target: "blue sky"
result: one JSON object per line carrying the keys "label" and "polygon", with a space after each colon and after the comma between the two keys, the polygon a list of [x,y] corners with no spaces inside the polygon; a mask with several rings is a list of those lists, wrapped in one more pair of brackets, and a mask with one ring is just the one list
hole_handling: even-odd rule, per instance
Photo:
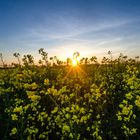
{"label": "blue sky", "polygon": [[3,53],[6,62],[14,61],[15,60],[12,55],[14,52],[18,52],[22,55],[27,54],[32,54],[37,61],[40,57],[38,54],[38,48],[44,48],[49,54],[49,56],[58,56],[58,58],[63,59],[72,55],[74,51],[79,51],[81,54],[81,56],[90,56],[95,55],[98,57],[107,56],[107,52],[111,50],[114,56],[119,56],[120,53],[122,53],[132,57],[140,55],[140,0],[0,0],[0,52]]}

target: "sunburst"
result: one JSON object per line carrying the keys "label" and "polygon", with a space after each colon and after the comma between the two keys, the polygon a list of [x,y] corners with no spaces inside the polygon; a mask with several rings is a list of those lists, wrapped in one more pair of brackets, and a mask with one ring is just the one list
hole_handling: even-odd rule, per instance
{"label": "sunburst", "polygon": [[72,66],[77,66],[78,64],[77,60],[72,60]]}

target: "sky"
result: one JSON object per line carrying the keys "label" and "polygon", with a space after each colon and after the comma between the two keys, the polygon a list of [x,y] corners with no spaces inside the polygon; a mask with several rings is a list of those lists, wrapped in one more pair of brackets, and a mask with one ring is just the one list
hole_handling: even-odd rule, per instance
{"label": "sky", "polygon": [[39,48],[43,48],[48,53],[49,57],[56,56],[61,59],[66,59],[67,57],[71,57],[74,52],[78,51],[82,57],[86,57],[95,56],[99,57],[107,56],[108,50],[112,51],[113,56],[116,57],[121,53],[130,57],[134,57],[140,55],[140,0],[0,0],[0,53],[2,53],[5,61],[8,63],[14,61],[13,53],[17,52],[21,54],[21,58],[25,54],[32,54],[36,60],[40,59],[41,57],[38,53]]}

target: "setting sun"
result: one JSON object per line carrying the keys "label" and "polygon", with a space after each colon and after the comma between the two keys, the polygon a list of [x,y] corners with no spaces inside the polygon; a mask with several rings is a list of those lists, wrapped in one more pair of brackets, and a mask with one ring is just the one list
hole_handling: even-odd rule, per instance
{"label": "setting sun", "polygon": [[72,60],[72,66],[77,66],[77,62],[78,63],[76,60]]}

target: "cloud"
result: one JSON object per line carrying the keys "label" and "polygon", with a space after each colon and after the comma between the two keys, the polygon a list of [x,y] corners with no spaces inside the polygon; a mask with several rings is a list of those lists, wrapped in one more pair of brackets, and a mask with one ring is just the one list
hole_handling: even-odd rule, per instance
{"label": "cloud", "polygon": [[135,20],[131,19],[121,19],[113,20],[111,19],[104,21],[98,23],[97,21],[89,21],[91,22],[86,24],[80,23],[84,21],[78,21],[75,19],[68,20],[63,17],[58,16],[60,17],[55,19],[52,19],[51,26],[47,21],[44,23],[38,25],[34,27],[33,27],[27,31],[27,37],[33,38],[33,37],[37,39],[38,40],[54,40],[65,39],[72,38],[76,39],[76,37],[82,35],[87,34],[94,33],[105,30],[114,28],[118,28],[126,25],[129,24]]}

